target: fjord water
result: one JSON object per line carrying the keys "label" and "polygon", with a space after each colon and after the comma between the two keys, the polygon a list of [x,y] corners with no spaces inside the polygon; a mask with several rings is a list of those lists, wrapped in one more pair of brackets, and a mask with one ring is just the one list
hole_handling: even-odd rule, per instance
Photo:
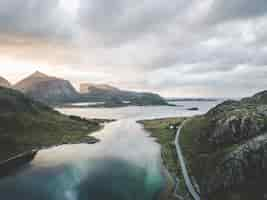
{"label": "fjord water", "polygon": [[[219,102],[178,102],[185,107],[150,106],[144,107],[137,107],[133,106],[121,108],[73,108],[57,109],[62,113],[91,118],[107,118],[117,119],[117,121],[107,124],[102,130],[93,134],[102,141],[93,145],[82,144],[78,145],[64,145],[40,151],[32,162],[19,171],[16,175],[4,178],[0,180],[0,199],[9,200],[100,200],[152,200],[157,198],[159,194],[164,188],[166,184],[164,173],[164,167],[161,160],[160,147],[152,138],[148,137],[148,133],[144,130],[140,124],[136,123],[136,120],[168,117],[187,116],[204,113]],[[200,111],[189,111],[185,109],[192,107],[199,107]]]}

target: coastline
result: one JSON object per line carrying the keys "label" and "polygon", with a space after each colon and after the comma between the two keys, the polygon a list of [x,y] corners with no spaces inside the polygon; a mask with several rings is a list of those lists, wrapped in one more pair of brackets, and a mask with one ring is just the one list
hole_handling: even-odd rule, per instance
{"label": "coastline", "polygon": [[68,140],[59,142],[57,144],[51,145],[40,145],[36,144],[31,146],[31,149],[26,148],[24,152],[20,151],[24,153],[16,152],[18,153],[12,153],[8,152],[9,155],[10,153],[10,157],[4,160],[0,161],[0,179],[14,174],[24,166],[28,164],[32,161],[33,161],[38,152],[42,150],[47,149],[58,146],[69,144],[69,145],[74,144],[89,144],[87,145],[94,144],[95,144],[101,141],[100,140],[90,135],[104,128],[105,123],[113,122],[115,120],[99,119],[93,119],[91,120],[97,121],[99,125],[93,130],[84,134],[84,137],[73,140],[70,138],[68,142]]}
{"label": "coastline", "polygon": [[[161,200],[172,200],[173,198],[173,194],[175,190],[176,184],[174,179],[164,164],[162,166],[162,168],[164,180],[165,185],[164,186],[159,193],[158,198],[156,199]],[[162,163],[163,161],[163,159],[161,155]]]}
{"label": "coastline", "polygon": [[176,128],[187,118],[179,117],[175,118],[167,118],[163,119],[143,120],[137,122],[142,124],[145,130],[149,133],[150,137],[156,138],[156,142],[161,145],[161,155],[163,166],[165,169],[164,174],[166,178],[166,185],[163,190],[159,196],[159,199],[166,200],[166,199],[171,200],[179,199],[182,200],[191,200],[190,196],[186,188],[181,172],[180,166],[176,152],[174,142],[176,134]]}
{"label": "coastline", "polygon": [[33,149],[33,150],[19,154],[8,159],[0,162],[0,178],[3,178],[10,175],[14,173],[21,168],[32,161],[35,157],[37,154],[39,150],[37,150]]}
{"label": "coastline", "polygon": [[164,104],[136,104],[130,103],[132,104],[127,103],[115,104],[110,104],[106,103],[108,104],[104,104],[86,105],[79,105],[67,104],[63,104],[54,106],[54,107],[59,108],[120,108],[132,106],[165,106],[178,107],[177,105],[168,103]]}

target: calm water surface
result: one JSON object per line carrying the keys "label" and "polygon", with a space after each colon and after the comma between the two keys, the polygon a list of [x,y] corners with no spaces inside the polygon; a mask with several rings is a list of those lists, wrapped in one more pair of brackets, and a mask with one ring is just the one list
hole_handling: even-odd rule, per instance
{"label": "calm water surface", "polygon": [[[7,200],[104,200],[154,200],[165,185],[165,180],[160,155],[160,146],[143,130],[142,126],[136,123],[136,120],[180,116],[190,116],[204,113],[220,102],[179,102],[180,107],[155,106],[139,107],[134,106],[121,108],[75,108],[57,109],[62,113],[91,118],[108,118],[117,119],[117,121],[106,125],[104,129],[93,134],[102,141],[100,143],[92,145],[80,144],[82,145],[65,145],[44,150],[39,152],[35,159],[28,165],[14,176],[5,178],[0,181],[0,199]],[[187,111],[186,108],[199,107],[200,111]]]}

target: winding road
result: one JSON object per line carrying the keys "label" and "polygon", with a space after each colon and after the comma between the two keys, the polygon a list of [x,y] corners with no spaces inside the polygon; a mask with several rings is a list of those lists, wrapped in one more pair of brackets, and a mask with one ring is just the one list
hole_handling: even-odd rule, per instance
{"label": "winding road", "polygon": [[184,158],[182,154],[181,148],[179,144],[179,139],[180,133],[182,128],[186,122],[185,120],[179,127],[177,131],[177,132],[175,140],[175,144],[178,157],[181,167],[183,176],[185,181],[186,186],[188,189],[188,190],[192,196],[194,200],[200,200],[200,196],[199,195],[196,191],[190,178],[185,164]]}

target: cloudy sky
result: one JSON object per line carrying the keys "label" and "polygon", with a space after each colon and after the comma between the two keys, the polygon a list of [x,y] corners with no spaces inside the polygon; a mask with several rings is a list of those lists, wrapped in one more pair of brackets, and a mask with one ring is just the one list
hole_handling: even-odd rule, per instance
{"label": "cloudy sky", "polygon": [[0,0],[0,75],[5,77],[14,83],[23,77],[37,70],[56,76],[71,80],[76,86],[81,82],[107,83],[127,89],[151,91],[158,92],[164,96],[176,96],[237,97],[249,95],[260,90],[267,89],[267,5],[266,0],[233,0],[229,1],[221,0],[180,0],[174,1],[156,0],[32,0]]}

